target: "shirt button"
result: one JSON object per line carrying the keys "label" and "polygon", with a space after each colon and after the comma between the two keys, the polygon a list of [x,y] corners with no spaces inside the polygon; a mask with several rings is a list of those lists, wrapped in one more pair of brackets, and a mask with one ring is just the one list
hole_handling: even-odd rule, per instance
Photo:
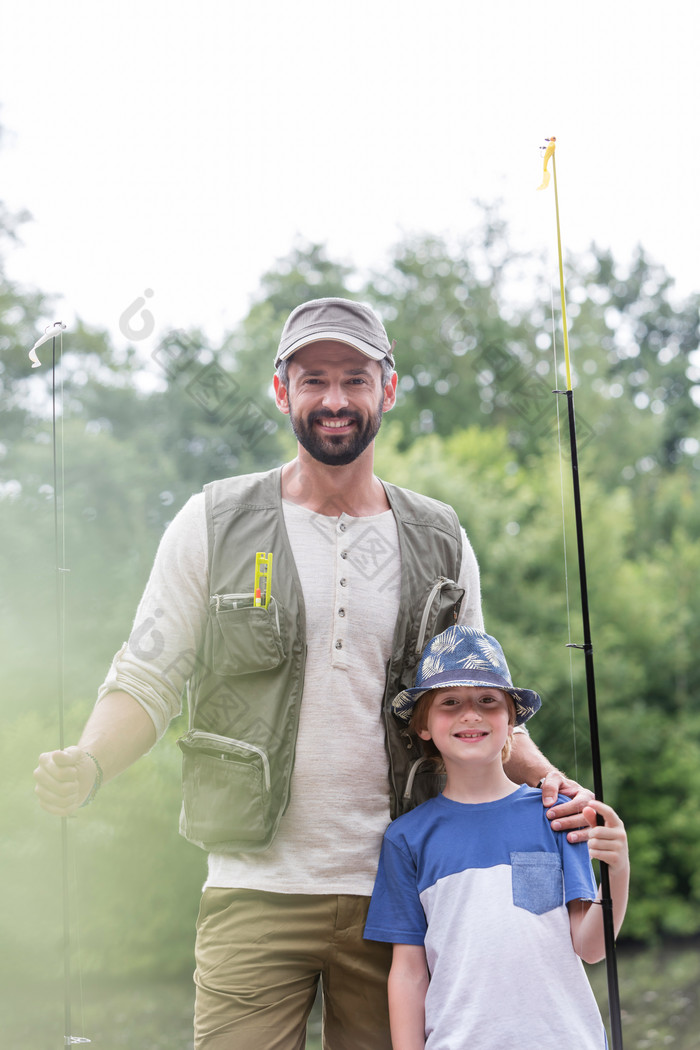
{"label": "shirt button", "polygon": [[335,643],[335,648],[338,649],[342,649],[343,645],[342,640],[337,640]]}
{"label": "shirt button", "polygon": [[341,578],[339,582],[342,587],[343,585],[343,587],[347,585],[347,581],[345,578]]}
{"label": "shirt button", "polygon": [[348,553],[347,551],[343,551],[340,553],[340,557],[343,559],[347,559],[348,555]]}
{"label": "shirt button", "polygon": [[344,617],[345,615],[345,609],[341,607],[338,611],[338,614],[340,617]]}
{"label": "shirt button", "polygon": [[345,523],[340,523],[339,525],[339,529],[341,532],[345,532],[347,527]]}

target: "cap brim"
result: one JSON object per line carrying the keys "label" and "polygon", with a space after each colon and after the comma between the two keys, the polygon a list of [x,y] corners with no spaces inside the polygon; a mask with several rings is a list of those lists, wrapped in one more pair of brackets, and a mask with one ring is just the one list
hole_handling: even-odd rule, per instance
{"label": "cap brim", "polygon": [[390,354],[359,339],[351,337],[344,333],[328,330],[301,337],[278,355],[275,362],[275,366],[281,361],[287,359],[293,354],[305,346],[322,341],[330,341],[342,343],[352,347],[373,360],[380,361],[386,357],[393,364],[393,358]]}

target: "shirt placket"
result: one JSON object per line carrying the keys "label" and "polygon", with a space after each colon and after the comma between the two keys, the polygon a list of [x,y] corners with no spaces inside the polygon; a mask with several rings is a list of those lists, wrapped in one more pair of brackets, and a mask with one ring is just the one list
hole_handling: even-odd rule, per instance
{"label": "shirt placket", "polygon": [[345,668],[348,664],[348,648],[347,648],[350,601],[352,591],[351,578],[351,566],[348,539],[349,524],[345,515],[341,515],[335,528],[335,552],[334,557],[335,579],[334,629],[331,644],[331,663],[334,668]]}

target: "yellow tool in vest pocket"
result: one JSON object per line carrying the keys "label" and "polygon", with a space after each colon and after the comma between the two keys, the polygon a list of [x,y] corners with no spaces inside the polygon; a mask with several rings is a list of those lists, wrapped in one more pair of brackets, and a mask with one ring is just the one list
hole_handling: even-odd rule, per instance
{"label": "yellow tool in vest pocket", "polygon": [[271,579],[273,552],[267,553],[257,552],[255,560],[254,599],[255,606],[261,606],[267,609],[271,595]]}

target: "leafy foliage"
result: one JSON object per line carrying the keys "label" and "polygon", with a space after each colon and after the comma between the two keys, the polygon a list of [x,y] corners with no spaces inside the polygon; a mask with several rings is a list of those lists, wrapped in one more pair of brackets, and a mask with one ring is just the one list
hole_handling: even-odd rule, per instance
{"label": "leafy foliage", "polygon": [[[292,439],[270,396],[273,354],[288,311],[306,298],[339,294],[368,300],[378,308],[396,345],[400,400],[384,424],[376,449],[379,475],[454,504],[479,556],[487,627],[503,642],[516,682],[539,689],[544,701],[531,733],[549,757],[583,782],[591,782],[583,661],[566,643],[581,640],[566,426],[558,426],[557,384],[546,303],[532,259],[514,258],[496,209],[486,209],[482,228],[467,245],[449,245],[436,238],[407,238],[383,272],[364,276],[329,258],[321,245],[299,243],[261,279],[260,294],[244,320],[215,348],[201,332],[164,332],[148,374],[135,348],[117,354],[105,333],[80,327],[65,338],[62,515],[66,539],[66,738],[77,734],[111,657],[125,636],[164,526],[191,493],[213,478],[267,467],[294,454]],[[698,296],[674,302],[671,279],[640,250],[627,273],[595,245],[568,273],[581,470],[606,798],[619,808],[631,834],[633,893],[624,934],[639,939],[700,931],[700,781],[700,727],[693,700],[698,691],[700,512],[697,496],[700,465]],[[30,774],[37,752],[56,744],[55,567],[50,368],[30,375],[24,355],[48,306],[45,295],[10,284],[0,266],[3,438],[0,450],[0,493],[5,541],[0,548],[0,619],[5,644],[2,759],[10,787],[0,821],[8,860],[0,874],[5,902],[1,930],[14,969],[58,966],[42,945],[59,945],[57,824],[38,810],[31,795]],[[203,855],[177,838],[178,768],[173,729],[150,757],[127,772],[77,822],[84,956],[95,973],[176,972],[189,968],[196,890],[203,876]],[[526,279],[532,291],[529,305],[513,305],[512,288]],[[3,215],[6,236],[16,236],[17,219]]]}

